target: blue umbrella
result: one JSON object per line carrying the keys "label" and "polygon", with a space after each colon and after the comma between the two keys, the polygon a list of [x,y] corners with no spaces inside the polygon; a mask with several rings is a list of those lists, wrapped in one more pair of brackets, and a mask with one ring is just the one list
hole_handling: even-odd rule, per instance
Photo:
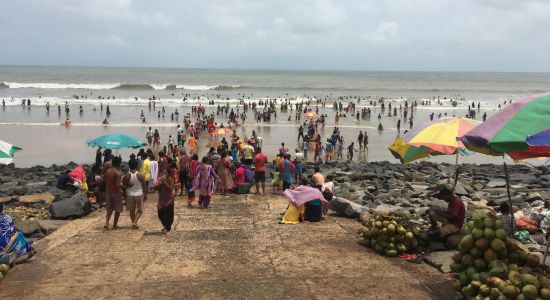
{"label": "blue umbrella", "polygon": [[138,148],[147,145],[136,138],[131,136],[123,134],[107,134],[109,135],[104,135],[92,140],[87,140],[86,144],[91,147],[99,147],[113,149],[134,148]]}

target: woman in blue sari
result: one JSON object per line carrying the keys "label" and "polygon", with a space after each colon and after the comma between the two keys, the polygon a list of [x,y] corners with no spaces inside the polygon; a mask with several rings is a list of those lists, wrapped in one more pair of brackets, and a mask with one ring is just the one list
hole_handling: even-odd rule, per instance
{"label": "woman in blue sari", "polygon": [[36,253],[27,241],[22,233],[16,230],[12,219],[10,216],[3,213],[3,206],[4,205],[0,204],[0,261],[4,260],[5,256],[13,252],[16,256],[15,263],[21,263],[32,257]]}

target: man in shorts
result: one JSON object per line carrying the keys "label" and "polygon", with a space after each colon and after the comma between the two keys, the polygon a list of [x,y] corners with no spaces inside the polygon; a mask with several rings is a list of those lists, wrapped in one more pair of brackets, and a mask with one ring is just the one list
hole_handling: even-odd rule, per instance
{"label": "man in shorts", "polygon": [[112,230],[120,229],[117,226],[120,214],[123,210],[122,206],[121,175],[120,169],[121,161],[121,157],[114,157],[112,160],[112,165],[105,170],[105,174],[104,179],[106,183],[106,201],[105,205],[106,209],[106,222],[104,227],[107,231],[109,228],[109,224],[112,213],[115,212]]}
{"label": "man in shorts", "polygon": [[144,200],[147,196],[147,187],[145,183],[145,178],[142,174],[137,171],[138,161],[135,159],[130,159],[129,164],[130,169],[128,173],[123,176],[122,181],[123,184],[126,189],[126,207],[129,212],[132,223],[132,227],[135,229],[139,229],[137,222],[141,216],[143,212],[143,204]]}
{"label": "man in shorts", "polygon": [[253,162],[255,166],[255,176],[256,194],[259,194],[259,186],[261,182],[262,188],[262,194],[265,195],[265,177],[266,165],[268,161],[267,155],[261,152],[261,148],[257,146],[256,150],[256,154],[253,159]]}
{"label": "man in shorts", "polygon": [[303,165],[302,165],[304,157],[304,153],[302,153],[298,150],[300,149],[295,149],[294,166],[295,164],[295,182],[302,182],[300,181],[303,171]]}

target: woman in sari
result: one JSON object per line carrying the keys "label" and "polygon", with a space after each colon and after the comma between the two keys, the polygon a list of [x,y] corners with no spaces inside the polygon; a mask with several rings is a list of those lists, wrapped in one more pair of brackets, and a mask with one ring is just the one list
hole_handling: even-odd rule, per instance
{"label": "woman in sari", "polygon": [[198,205],[204,208],[208,208],[209,205],[214,183],[214,179],[219,180],[219,178],[214,169],[208,162],[208,158],[203,156],[202,162],[198,168],[195,175],[194,182],[192,189],[193,193],[198,191],[199,195],[199,200]]}
{"label": "woman in sari", "polygon": [[27,241],[22,233],[17,231],[15,227],[12,219],[9,215],[3,214],[3,206],[4,205],[0,204],[0,261],[4,260],[4,257],[13,252],[16,256],[15,263],[22,263],[29,259],[36,253]]}
{"label": "woman in sari", "polygon": [[224,196],[228,191],[234,190],[235,186],[232,178],[231,169],[231,162],[227,155],[227,151],[223,150],[221,152],[221,159],[217,160],[215,164],[217,173],[220,179],[219,189]]}

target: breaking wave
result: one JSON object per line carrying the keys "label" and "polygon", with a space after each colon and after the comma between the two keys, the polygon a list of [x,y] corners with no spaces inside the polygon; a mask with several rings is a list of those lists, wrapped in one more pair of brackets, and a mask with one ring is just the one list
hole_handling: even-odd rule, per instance
{"label": "breaking wave", "polygon": [[0,82],[0,88],[19,89],[25,88],[44,89],[72,89],[95,90],[119,89],[124,90],[178,90],[202,91],[213,90],[228,90],[240,88],[240,85],[196,85],[174,84],[141,84],[123,83],[125,84],[117,83],[31,83],[9,82]]}

